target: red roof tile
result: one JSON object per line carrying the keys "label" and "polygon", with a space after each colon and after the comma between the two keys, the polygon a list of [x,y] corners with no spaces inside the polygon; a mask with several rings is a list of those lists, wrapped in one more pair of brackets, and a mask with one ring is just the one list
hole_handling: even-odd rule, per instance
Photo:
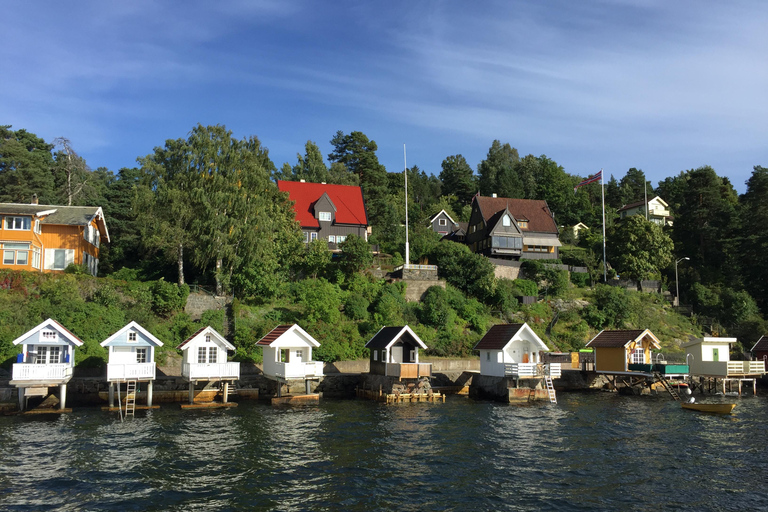
{"label": "red roof tile", "polygon": [[558,229],[546,202],[542,200],[518,199],[510,198],[476,196],[475,199],[487,224],[495,214],[508,208],[514,217],[519,220],[528,219],[528,224],[527,229],[523,229],[523,232],[540,232],[558,234]]}
{"label": "red roof tile", "polygon": [[260,340],[255,344],[263,346],[268,346],[278,338],[290,329],[294,325],[279,325],[267,334]]}
{"label": "red roof tile", "polygon": [[277,184],[280,191],[288,192],[290,200],[295,202],[294,207],[296,218],[302,227],[319,227],[319,223],[314,214],[314,203],[326,193],[336,207],[335,218],[335,224],[368,225],[366,210],[361,188],[357,186],[312,183],[278,180]]}

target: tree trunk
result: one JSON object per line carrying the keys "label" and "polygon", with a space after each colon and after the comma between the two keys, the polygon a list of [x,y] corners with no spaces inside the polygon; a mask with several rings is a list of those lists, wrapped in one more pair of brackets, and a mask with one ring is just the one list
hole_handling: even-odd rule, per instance
{"label": "tree trunk", "polygon": [[180,286],[184,284],[184,275],[183,252],[183,244],[178,244],[178,257],[177,261],[178,267],[178,283]]}
{"label": "tree trunk", "polygon": [[222,286],[221,277],[222,259],[217,257],[216,264],[215,276],[216,288],[216,295],[219,296],[223,295],[223,291]]}

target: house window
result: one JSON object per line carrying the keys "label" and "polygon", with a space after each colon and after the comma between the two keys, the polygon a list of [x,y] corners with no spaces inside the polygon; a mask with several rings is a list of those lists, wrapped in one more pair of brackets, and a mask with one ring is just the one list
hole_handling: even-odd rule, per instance
{"label": "house window", "polygon": [[54,252],[54,259],[53,268],[57,270],[64,270],[66,266],[66,250],[60,249],[56,249]]}
{"label": "house window", "polygon": [[345,241],[346,240],[346,236],[342,236],[340,235],[336,237],[336,239],[337,243],[341,243]]}
{"label": "house window", "polygon": [[329,235],[328,237],[328,241],[331,243],[335,243],[336,241],[336,237],[333,235]]}
{"label": "house window", "polygon": [[208,362],[211,363],[217,363],[217,348],[215,347],[209,347],[208,352]]}
{"label": "house window", "polygon": [[315,232],[311,232],[313,233],[310,233],[310,239],[311,241],[315,241],[317,239],[317,235],[319,235]]}
{"label": "house window", "polygon": [[637,348],[635,348],[632,353],[632,357],[631,359],[633,364],[643,364],[645,361],[645,357],[644,349],[641,347]]}
{"label": "house window", "polygon": [[9,217],[5,217],[5,230],[30,230],[31,226],[31,217]]}
{"label": "house window", "polygon": [[27,265],[28,263],[30,243],[18,243],[6,242],[2,244],[3,249],[3,263],[7,265]]}
{"label": "house window", "polygon": [[442,218],[438,220],[438,225],[441,226],[446,226],[447,224],[447,220],[443,218]]}
{"label": "house window", "polygon": [[502,225],[505,227],[510,227],[511,225],[511,220],[509,216],[508,215],[504,215],[502,219]]}
{"label": "house window", "polygon": [[546,253],[550,252],[550,247],[548,246],[533,245],[529,245],[527,246],[526,247],[526,252],[535,252]]}
{"label": "house window", "polygon": [[518,220],[518,226],[522,229],[527,229],[528,227],[528,221],[526,220]]}
{"label": "house window", "polygon": [[373,359],[374,361],[378,361],[378,352],[377,350],[373,350]]}
{"label": "house window", "polygon": [[129,332],[127,337],[127,341],[130,343],[135,343],[138,341],[137,338],[137,333],[135,332]]}
{"label": "house window", "polygon": [[202,364],[206,363],[206,347],[199,347],[198,350],[198,355],[197,362],[198,364]]}
{"label": "house window", "polygon": [[486,359],[487,361],[491,361],[491,353],[492,352],[488,351],[486,353]]}
{"label": "house window", "polygon": [[137,348],[136,351],[136,362],[142,364],[147,362],[147,348]]}
{"label": "house window", "polygon": [[304,243],[308,243],[309,241],[309,232],[304,231],[303,233],[304,237]]}
{"label": "house window", "polygon": [[49,347],[48,354],[48,364],[60,364],[60,347],[55,346],[53,347]]}
{"label": "house window", "polygon": [[41,255],[41,251],[39,248],[35,247],[34,249],[33,247],[32,263],[32,267],[38,269],[40,268]]}
{"label": "house window", "polygon": [[34,232],[38,234],[41,234],[41,224],[40,220],[35,220],[34,227]]}
{"label": "house window", "polygon": [[55,341],[57,338],[57,333],[54,331],[42,331],[41,334],[41,339],[45,341]]}
{"label": "house window", "polygon": [[326,212],[322,211],[318,213],[318,220],[321,221],[331,221],[331,212]]}

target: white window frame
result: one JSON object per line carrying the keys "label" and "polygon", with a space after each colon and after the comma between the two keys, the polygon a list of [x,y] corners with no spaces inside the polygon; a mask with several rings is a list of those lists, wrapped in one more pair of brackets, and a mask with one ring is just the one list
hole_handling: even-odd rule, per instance
{"label": "white window frame", "polygon": [[40,334],[40,339],[46,341],[56,341],[57,339],[57,333],[56,331],[48,330],[43,330]]}
{"label": "white window frame", "polygon": [[[55,270],[64,270],[67,265],[67,258],[66,249],[54,249],[53,252],[54,253],[53,257],[53,261],[52,268]],[[63,266],[57,266],[57,256],[63,256],[64,263]]]}
{"label": "white window frame", "polygon": [[311,234],[310,232],[310,241],[314,241],[318,239],[317,238],[318,234],[316,232],[312,232]]}
{"label": "white window frame", "polygon": [[342,235],[337,235],[336,237],[337,243],[341,243],[345,241],[347,237]]}
{"label": "white window frame", "polygon": [[335,235],[329,235],[328,237],[328,241],[331,243],[335,243],[336,242],[336,238]]}
{"label": "white window frame", "polygon": [[309,232],[305,231],[303,232],[304,238],[304,243],[308,243],[309,241]]}
{"label": "white window frame", "polygon": [[447,220],[443,218],[439,218],[441,219],[438,219],[438,225],[441,226],[446,226],[447,224]]}
{"label": "white window frame", "polygon": [[41,261],[41,252],[40,248],[37,247],[33,247],[32,252],[32,267],[36,269],[40,269]]}
{"label": "white window frame", "polygon": [[632,351],[631,358],[632,364],[645,364],[645,351],[643,347],[637,347]]}
{"label": "white window frame", "polygon": [[132,331],[127,333],[127,342],[130,343],[138,343],[138,337],[136,331]]}
{"label": "white window frame", "polygon": [[136,354],[136,360],[137,364],[144,364],[147,362],[148,354],[148,350],[145,346],[140,348],[136,348],[135,352]]}
{"label": "white window frame", "polygon": [[321,221],[326,221],[330,222],[332,220],[332,216],[331,212],[321,211],[319,212],[318,213],[318,220]]}
{"label": "white window frame", "polygon": [[212,342],[212,338],[211,334],[206,334],[205,337],[205,342],[208,343]]}
{"label": "white window frame", "polygon": [[511,220],[509,216],[510,215],[505,214],[502,219],[502,225],[505,227],[510,227],[511,225]]}
{"label": "white window frame", "polygon": [[213,346],[215,347],[208,347],[208,363],[211,364],[215,364],[217,363],[217,359],[218,353],[217,347]]}
{"label": "white window frame", "polygon": [[[4,229],[8,230],[21,231],[25,231],[30,230],[32,226],[31,217],[25,216],[5,216]],[[20,225],[20,227],[17,226],[17,220]]]}
{"label": "white window frame", "polygon": [[206,364],[207,362],[207,348],[202,346],[198,348],[197,363],[200,364]]}

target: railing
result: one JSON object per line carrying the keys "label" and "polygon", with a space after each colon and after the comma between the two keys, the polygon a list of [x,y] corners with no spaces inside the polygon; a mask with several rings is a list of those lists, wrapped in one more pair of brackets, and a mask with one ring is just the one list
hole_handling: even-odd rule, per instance
{"label": "railing", "polygon": [[182,367],[182,376],[189,379],[221,378],[234,379],[238,379],[240,375],[240,362],[227,362],[225,363],[185,363]]}
{"label": "railing", "polygon": [[385,375],[402,378],[410,378],[431,377],[432,373],[432,367],[431,363],[386,363]]}
{"label": "railing", "polygon": [[561,376],[561,363],[505,363],[505,376],[521,377],[526,378],[550,376],[550,377],[557,378]]}
{"label": "railing", "polygon": [[107,366],[107,380],[110,381],[136,379],[155,379],[155,365],[154,361],[149,363],[109,363]]}
{"label": "railing", "polygon": [[765,373],[766,370],[764,361],[728,361],[727,368],[727,374],[730,375],[761,374]]}
{"label": "railing", "polygon": [[322,376],[324,363],[316,361],[311,361],[309,362],[281,363],[276,363],[275,370],[275,376],[287,379],[295,378],[318,377]]}
{"label": "railing", "polygon": [[407,265],[401,265],[394,268],[393,271],[394,272],[401,270],[428,270],[437,271],[438,267],[435,265],[427,265],[409,264]]}
{"label": "railing", "polygon": [[17,363],[13,364],[12,375],[12,380],[16,381],[29,380],[62,380],[72,376],[72,366],[66,363],[60,364],[41,364]]}

